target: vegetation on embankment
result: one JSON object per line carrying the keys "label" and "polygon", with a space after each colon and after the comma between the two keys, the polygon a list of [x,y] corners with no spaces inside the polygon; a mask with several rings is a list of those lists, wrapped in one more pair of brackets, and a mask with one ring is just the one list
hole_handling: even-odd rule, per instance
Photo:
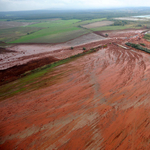
{"label": "vegetation on embankment", "polygon": [[150,34],[145,34],[144,37],[145,39],[150,40]]}
{"label": "vegetation on embankment", "polygon": [[148,53],[150,53],[150,49],[148,49],[139,45],[140,44],[129,43],[129,42],[125,44],[128,46],[130,46],[136,49],[144,51]]}
{"label": "vegetation on embankment", "polygon": [[28,92],[32,90],[39,89],[39,88],[49,86],[54,84],[62,79],[62,75],[64,74],[60,73],[59,75],[55,75],[53,72],[57,66],[70,62],[82,56],[84,56],[87,54],[89,54],[95,52],[99,50],[99,48],[101,48],[104,46],[98,46],[98,47],[91,49],[87,51],[88,50],[83,51],[83,53],[80,53],[76,55],[69,57],[65,59],[61,60],[58,61],[42,67],[32,70],[20,75],[18,80],[16,80],[12,82],[2,85],[0,89],[0,100],[4,100],[5,99],[21,92]]}

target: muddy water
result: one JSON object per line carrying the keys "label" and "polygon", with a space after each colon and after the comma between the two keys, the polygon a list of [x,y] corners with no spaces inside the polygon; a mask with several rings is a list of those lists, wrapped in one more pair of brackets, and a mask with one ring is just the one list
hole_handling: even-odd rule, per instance
{"label": "muddy water", "polygon": [[91,33],[84,35],[77,38],[64,43],[56,44],[19,44],[13,45],[7,48],[9,50],[15,51],[11,53],[6,53],[0,54],[0,70],[4,70],[17,65],[17,66],[20,65],[25,64],[30,61],[33,60],[39,59],[50,56],[56,57],[58,59],[63,59],[82,52],[82,50],[83,46],[82,47],[79,51],[79,49],[70,50],[70,47],[75,47],[83,45],[98,41],[105,40],[105,38],[96,34],[92,33]]}
{"label": "muddy water", "polygon": [[[61,73],[62,75],[55,85],[50,86],[25,94],[21,94],[0,102],[1,119],[0,126],[0,149],[46,149],[50,150],[57,149],[62,150],[66,149],[70,150],[85,149],[89,150],[94,149],[100,149],[104,150],[119,149],[119,150],[130,149],[150,149],[150,92],[150,58],[148,54],[135,50],[126,50],[111,44],[105,49],[102,49],[95,53],[80,58],[75,61],[57,68],[53,73],[56,75]],[[47,78],[52,75],[46,75]]]}

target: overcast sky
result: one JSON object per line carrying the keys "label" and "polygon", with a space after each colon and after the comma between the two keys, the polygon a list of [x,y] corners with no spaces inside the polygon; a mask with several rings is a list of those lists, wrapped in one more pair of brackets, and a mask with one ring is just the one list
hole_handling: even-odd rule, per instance
{"label": "overcast sky", "polygon": [[142,6],[150,6],[150,0],[0,0],[0,11],[9,11],[30,10],[47,9],[77,9],[102,8],[109,7],[107,8],[114,7],[130,7],[135,6],[133,7]]}

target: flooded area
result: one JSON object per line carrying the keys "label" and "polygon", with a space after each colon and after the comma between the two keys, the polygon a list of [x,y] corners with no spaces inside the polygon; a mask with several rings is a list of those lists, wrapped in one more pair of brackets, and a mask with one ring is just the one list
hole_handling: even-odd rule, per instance
{"label": "flooded area", "polygon": [[[60,150],[69,149],[73,150],[82,149],[90,150],[95,149],[107,150],[114,149],[122,150],[127,149],[150,149],[150,105],[149,101],[150,97],[150,54],[137,50],[133,48],[125,49],[114,44],[111,42],[115,42],[120,45],[125,45],[126,41],[135,42],[144,42],[149,47],[145,40],[140,37],[141,32],[134,33],[135,36],[139,33],[139,36],[134,37],[132,33],[127,35],[132,37],[127,40],[122,38],[114,37],[114,33],[110,33],[110,39],[95,42],[85,46],[88,48],[103,44],[107,44],[107,47],[100,49],[97,52],[83,56],[69,63],[59,66],[39,80],[39,82],[45,79],[50,79],[54,76],[60,77],[53,80],[56,83],[52,85],[48,85],[44,88],[34,90],[27,93],[21,93],[6,99],[0,102],[0,138],[0,149],[14,149],[18,150],[22,149],[26,149],[30,150],[35,149],[47,149],[51,150],[56,149]],[[126,37],[126,32],[123,33],[121,37]]]}
{"label": "flooded area", "polygon": [[[83,46],[80,45],[83,45],[101,40],[104,40],[105,38],[99,35],[93,33],[89,33],[89,34],[84,35],[77,38],[64,43],[56,44],[16,44],[11,46],[6,49],[10,50],[15,52],[13,53],[6,53],[0,54],[0,70],[3,70],[17,65],[21,65],[33,60],[39,59],[50,56],[56,57],[58,59],[63,59],[71,56],[82,52],[83,51]],[[76,48],[73,50],[71,50],[71,47],[78,47],[78,46],[82,47],[82,48]]]}

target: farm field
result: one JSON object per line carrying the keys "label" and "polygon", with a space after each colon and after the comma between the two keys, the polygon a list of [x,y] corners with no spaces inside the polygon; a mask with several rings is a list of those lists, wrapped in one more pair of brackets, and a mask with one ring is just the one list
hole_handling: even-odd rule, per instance
{"label": "farm field", "polygon": [[[44,22],[28,26],[29,27],[38,27],[43,28],[43,29],[32,34],[27,35],[22,37],[17,40],[16,40],[11,43],[30,43],[30,40],[34,40],[38,39],[39,41],[39,38],[43,39],[43,37],[52,35],[60,33],[65,33],[71,31],[78,30],[80,29],[74,26],[73,27],[73,23],[75,23],[79,21],[80,20],[66,20],[68,21],[62,20],[55,20],[57,21],[48,22]],[[41,39],[41,43],[47,43],[42,40]]]}
{"label": "farm field", "polygon": [[32,39],[27,43],[60,43],[68,41],[76,38],[87,33],[89,33],[89,31],[83,29],[79,29],[79,30],[66,31],[59,33],[52,34],[42,37]]}
{"label": "farm field", "polygon": [[18,27],[23,26],[27,26],[31,24],[33,24],[33,22],[22,22],[8,21],[0,21],[0,29],[4,29]]}
{"label": "farm field", "polygon": [[[0,86],[0,104],[1,118],[0,122],[1,126],[1,138],[0,149],[34,149],[35,147],[40,150],[45,149],[57,149],[61,150],[66,149],[118,149],[150,149],[149,139],[150,135],[150,113],[149,111],[150,107],[149,100],[150,96],[149,92],[150,88],[149,84],[150,80],[150,65],[149,54],[133,48],[125,49],[116,45],[116,44],[123,45],[127,42],[136,43],[144,43],[148,49],[150,47],[150,43],[143,38],[143,30],[131,30],[109,31],[109,38],[105,38],[94,42],[74,47],[74,49],[61,49],[52,53],[51,56],[56,61],[56,55],[62,51],[62,56],[65,52],[67,53],[79,51],[81,52],[84,46],[88,50],[97,46],[97,51],[82,56],[61,64],[53,68],[50,67],[42,68],[36,71],[31,71],[31,74],[9,83]],[[59,61],[53,64],[55,66]],[[31,44],[30,46],[35,46]]]}
{"label": "farm field", "polygon": [[94,33],[89,33],[85,35],[83,35],[77,38],[70,41],[66,42],[67,45],[72,46],[76,46],[85,44],[90,43],[97,41],[100,41],[105,39],[105,38],[101,36]]}
{"label": "farm field", "polygon": [[14,27],[16,28],[1,29],[0,30],[0,41],[3,41],[9,43],[12,41],[13,41],[19,38],[28,34],[29,33],[33,33],[38,31],[42,29],[43,28],[29,27]]}
{"label": "farm field", "polygon": [[92,31],[99,31],[112,30],[120,30],[133,28],[134,29],[139,29],[142,27],[137,27],[129,25],[131,26],[129,26],[125,25],[127,26],[104,26],[95,28],[91,28]]}
{"label": "farm field", "polygon": [[[93,31],[110,30],[115,30],[131,28],[135,28],[135,26],[133,27],[132,25],[124,26],[109,26],[109,25],[114,23],[111,21],[101,21],[99,20],[105,20],[105,18],[101,18],[103,19],[96,19],[84,21],[76,20],[56,20],[49,22],[44,22],[31,25],[27,26],[30,27],[39,28],[43,28],[42,30],[23,36],[20,38],[10,43],[60,43],[68,41],[76,38],[82,35],[89,33]],[[100,22],[95,22],[96,21],[100,21]],[[86,27],[88,28],[86,30],[85,26]],[[93,22],[95,23],[91,23],[91,22]],[[83,26],[84,28],[82,28]]]}
{"label": "farm field", "polygon": [[[75,19],[69,20],[54,19],[50,19],[44,20],[41,23],[41,20],[34,20],[31,25],[29,25],[25,27],[18,27],[6,29],[0,29],[0,40],[5,42],[12,43],[59,43],[66,42],[70,40],[74,39],[82,35],[89,33],[93,31],[110,30],[115,30],[131,28],[132,26],[133,25],[123,26],[109,26],[109,24],[113,24],[113,22],[111,21],[103,21],[107,19],[105,18],[101,18],[99,19],[95,19],[83,21]],[[22,23],[20,19],[18,23]],[[31,23],[30,20],[29,23]]]}
{"label": "farm field", "polygon": [[105,26],[111,25],[115,22],[111,21],[102,21],[98,22],[92,23],[86,25],[82,25],[82,27],[87,28],[87,29],[100,27]]}
{"label": "farm field", "polygon": [[31,22],[36,23],[49,22],[53,21],[60,20],[60,18],[53,18],[51,19],[36,19],[30,20],[20,19],[22,20],[18,19],[20,20],[14,20],[17,22],[22,22],[33,23]]}
{"label": "farm field", "polygon": [[107,19],[105,18],[95,19],[83,21],[79,20],[62,20],[58,18],[54,18],[56,19],[48,19],[28,20],[22,20],[10,21],[6,21],[2,19],[0,21],[0,26],[1,24],[2,28],[0,28],[0,41],[1,41],[9,43],[54,43],[59,43],[68,41],[73,39],[90,32],[91,31],[79,27],[80,25],[99,21]]}
{"label": "farm field", "polygon": [[43,28],[43,29],[39,31],[29,35],[26,35],[10,43],[59,43],[68,41],[78,37],[87,33],[91,32],[91,31],[84,29],[80,27],[82,24],[86,24],[88,23],[95,22],[103,20],[107,19],[106,18],[102,18],[100,19],[96,19],[83,21],[79,20],[58,20],[46,21],[44,22],[31,25],[27,26],[30,27],[32,27]]}
{"label": "farm field", "polygon": [[[116,30],[132,28],[141,28],[135,26],[137,25],[133,24],[122,26],[105,26],[94,28],[90,28],[90,31],[89,29],[81,28],[79,24],[82,26],[83,23],[87,23],[88,21],[70,20],[71,21],[65,20],[51,20],[50,22],[44,21],[46,22],[38,23],[24,27],[19,27],[4,29],[0,29],[0,41],[3,41],[9,43],[59,43],[66,42],[70,40],[74,39],[81,36],[82,35],[95,31],[110,30]],[[97,21],[99,20],[89,20],[90,21],[88,22]],[[96,24],[98,23],[96,22],[95,22]]]}
{"label": "farm field", "polygon": [[[119,26],[113,25],[114,21],[110,21],[106,19],[108,18],[103,18],[87,20],[72,19],[70,20],[64,20],[57,18],[53,18],[55,19],[45,19],[31,20],[27,20],[27,22],[24,21],[26,20],[16,20],[16,27],[12,28],[4,29],[0,29],[0,41],[6,42],[9,43],[55,43],[61,43],[69,41],[91,32],[95,31],[110,30],[118,30],[132,28],[140,28],[142,25],[138,27],[139,23],[138,22],[134,23],[130,23],[124,26],[120,25]],[[27,26],[21,26],[25,24],[25,22]],[[20,25],[18,28],[17,24]],[[5,21],[3,21],[0,21],[1,23]],[[9,23],[9,21],[6,21],[7,22]]]}
{"label": "farm field", "polygon": [[80,21],[74,24],[77,26],[80,26],[88,24],[97,22],[105,20],[107,20],[107,18],[99,18],[101,19],[96,19],[88,20]]}

